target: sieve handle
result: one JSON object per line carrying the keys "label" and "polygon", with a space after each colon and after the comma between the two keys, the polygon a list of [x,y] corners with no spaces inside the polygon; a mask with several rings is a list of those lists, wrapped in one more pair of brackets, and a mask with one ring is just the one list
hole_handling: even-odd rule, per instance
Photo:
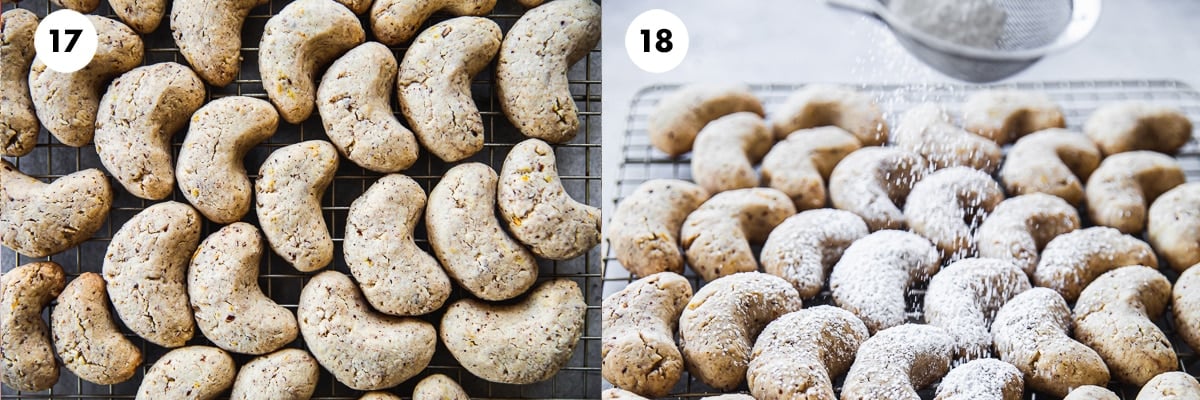
{"label": "sieve handle", "polygon": [[826,0],[827,4],[834,6],[860,12],[870,15],[880,16],[887,11],[880,2],[873,0]]}

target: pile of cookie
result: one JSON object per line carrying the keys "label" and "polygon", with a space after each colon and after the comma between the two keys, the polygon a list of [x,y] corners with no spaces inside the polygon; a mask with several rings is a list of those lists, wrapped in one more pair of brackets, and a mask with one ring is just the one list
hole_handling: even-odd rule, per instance
{"label": "pile of cookie", "polygon": [[[1187,182],[1174,154],[1193,138],[1193,124],[1180,110],[1141,102],[1117,102],[1096,109],[1079,132],[1068,131],[1062,109],[1044,93],[1006,89],[983,90],[968,96],[957,119],[940,104],[926,103],[905,111],[892,131],[873,98],[847,87],[816,84],[799,89],[766,118],[763,105],[748,88],[736,85],[692,84],[663,98],[648,121],[650,143],[671,157],[689,154],[693,181],[649,179],[618,205],[606,235],[618,262],[638,279],[603,301],[603,377],[616,387],[604,392],[605,399],[664,397],[678,387],[683,371],[708,387],[727,392],[745,388],[750,394],[729,394],[711,398],[798,399],[919,399],[918,391],[936,384],[937,399],[1020,399],[1027,391],[1072,399],[1117,399],[1106,387],[1113,381],[1142,387],[1139,398],[1200,398],[1200,382],[1180,369],[1176,348],[1156,323],[1170,308],[1175,331],[1191,348],[1200,348],[1200,185]],[[686,265],[705,283],[696,292],[682,274]],[[826,291],[832,304],[802,308]],[[914,305],[911,289],[928,285],[923,300]]]}
{"label": "pile of cookie", "polygon": [[[538,259],[565,260],[583,256],[600,241],[600,211],[571,199],[559,178],[553,145],[574,139],[580,124],[566,69],[589,53],[599,41],[600,7],[590,0],[522,1],[529,8],[504,36],[498,24],[486,17],[496,1],[296,0],[269,17],[258,50],[258,68],[268,100],[233,95],[206,102],[208,87],[225,87],[239,75],[242,26],[249,12],[267,1],[177,0],[170,9],[170,29],[188,65],[168,61],[142,66],[145,49],[140,33],[154,32],[166,9],[165,0],[132,3],[114,0],[111,7],[124,22],[91,14],[100,41],[94,60],[80,71],[60,74],[36,59],[32,39],[39,17],[21,8],[2,14],[3,107],[0,111],[0,139],[5,157],[23,157],[35,148],[40,125],[66,146],[94,145],[105,170],[87,169],[47,182],[26,175],[6,160],[0,162],[0,243],[29,258],[49,257],[81,244],[102,227],[120,190],[153,203],[114,232],[98,272],[85,272],[70,280],[57,263],[42,260],[11,269],[0,279],[0,382],[18,391],[43,391],[57,384],[61,364],[82,380],[107,386],[130,380],[143,364],[143,353],[116,325],[117,316],[132,333],[169,351],[144,373],[136,398],[214,398],[232,388],[231,398],[307,398],[313,394],[322,367],[345,386],[362,391],[389,389],[425,371],[440,341],[467,371],[487,381],[524,385],[549,379],[568,362],[581,336],[587,307],[580,286],[569,278],[538,281]],[[300,272],[319,272],[338,257],[320,203],[342,159],[383,175],[349,206],[342,255],[353,276],[326,270],[307,279],[295,312],[280,305],[259,288],[260,263],[266,246]],[[489,164],[464,162],[452,165],[428,195],[417,182],[400,172],[412,167],[422,148],[448,164],[468,159],[484,148],[484,123],[471,94],[471,80],[496,58],[496,88],[504,114],[527,139],[510,149],[498,174]],[[315,108],[330,140],[311,140],[275,148],[252,183],[242,162],[249,150],[275,134],[280,118],[295,125],[309,119]],[[453,379],[435,373],[418,384],[414,398],[466,398]],[[370,42],[357,15],[369,10],[375,38],[390,45],[411,41],[400,62],[384,43]],[[433,255],[416,246],[414,232],[423,217]],[[416,33],[417,28],[437,10],[457,16]],[[98,1],[55,1],[83,12],[95,11]],[[172,136],[188,128],[177,159],[172,160]],[[394,91],[410,128],[401,123],[389,104]],[[228,352],[258,356],[238,369]],[[186,346],[198,329],[213,346]],[[444,309],[439,327],[418,317]],[[204,220],[224,226],[202,239]],[[449,303],[454,284],[471,295]],[[186,202],[166,201],[178,185]],[[257,225],[244,222],[253,201]],[[42,311],[54,301],[48,326]],[[380,391],[375,398],[400,398]]]}

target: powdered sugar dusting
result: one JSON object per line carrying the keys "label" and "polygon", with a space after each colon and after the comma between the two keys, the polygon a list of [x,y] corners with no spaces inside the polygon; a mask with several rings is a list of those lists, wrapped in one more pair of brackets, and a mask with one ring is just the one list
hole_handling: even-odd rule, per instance
{"label": "powdered sugar dusting", "polygon": [[869,233],[867,226],[860,217],[850,212],[832,209],[820,209],[806,211],[788,218],[773,230],[764,245],[760,259],[765,272],[782,277],[796,287],[802,298],[812,298],[820,292],[825,283],[826,276],[834,264],[841,258],[844,251],[853,242]]}
{"label": "powdered sugar dusting", "polygon": [[908,288],[914,283],[925,279],[937,272],[940,258],[935,247],[925,239],[909,232],[889,230],[883,230],[868,235],[851,244],[830,274],[830,286],[835,304],[850,311],[863,320],[872,333],[904,323],[906,305],[905,298]]}

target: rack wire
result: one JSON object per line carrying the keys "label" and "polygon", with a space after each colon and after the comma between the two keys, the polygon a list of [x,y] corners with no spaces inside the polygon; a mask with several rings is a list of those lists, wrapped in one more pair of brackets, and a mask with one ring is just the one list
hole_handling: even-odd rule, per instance
{"label": "rack wire", "polygon": [[[932,102],[942,104],[952,116],[960,115],[960,106],[968,95],[984,89],[1005,88],[1044,92],[1062,107],[1069,129],[1077,131],[1096,108],[1107,103],[1128,100],[1138,100],[1174,107],[1181,110],[1200,127],[1200,93],[1182,82],[1165,80],[1113,80],[1109,81],[1055,81],[1010,83],[986,85],[936,84],[876,84],[860,85],[846,84],[876,99],[882,109],[890,126],[894,127],[901,113],[921,103]],[[649,116],[662,98],[681,86],[671,84],[646,87],[637,93],[631,103],[621,150],[623,157],[617,171],[609,173],[609,179],[616,179],[616,190],[612,199],[614,205],[633,192],[641,184],[649,179],[669,178],[691,180],[690,153],[674,159],[652,147],[646,132]],[[607,297],[637,279],[622,267],[609,246],[605,242],[604,269],[604,293]],[[1179,356],[1181,370],[1194,375],[1200,373],[1200,357],[1176,335],[1169,311],[1157,323],[1168,335]],[[805,84],[757,84],[749,87],[763,102],[768,115],[792,93]],[[1189,182],[1200,181],[1200,144],[1194,135],[1177,156]],[[670,399],[696,398],[720,393],[686,373],[671,391]],[[924,297],[924,285],[919,285],[911,290],[907,298],[909,322],[921,323]],[[1114,382],[1108,386],[1123,399],[1134,399],[1139,389]],[[805,307],[831,303],[831,296],[827,286],[816,298],[805,301]],[[705,284],[689,266],[684,274],[697,290]],[[935,388],[920,391],[923,399],[932,399]],[[1161,269],[1173,283],[1178,276],[1173,270]],[[1041,400],[1054,397],[1029,393],[1025,398]],[[835,388],[840,394],[841,380],[834,382]],[[738,390],[746,393],[747,388],[744,383]],[[612,387],[606,380],[604,387]]]}
{"label": "rack wire", "polygon": [[[539,260],[539,279],[564,278],[576,281],[584,292],[587,307],[584,333],[567,365],[552,379],[531,385],[514,385],[486,382],[463,369],[440,342],[430,365],[423,373],[388,391],[408,398],[416,382],[428,375],[439,372],[457,380],[472,398],[544,398],[577,399],[600,398],[600,312],[601,290],[600,248],[575,259],[557,262]],[[581,114],[581,127],[577,138],[566,144],[555,146],[563,185],[572,197],[593,206],[600,206],[601,159],[600,154],[601,53],[598,46],[568,71],[570,89]],[[19,399],[66,399],[133,398],[146,370],[168,350],[133,335],[118,319],[118,326],[143,351],[144,363],[132,379],[118,385],[96,385],[82,380],[63,367],[58,383],[46,392],[22,392],[0,386],[0,397]],[[110,176],[115,193],[112,210],[103,227],[84,244],[47,258],[62,265],[70,279],[84,272],[99,272],[105,252],[113,234],[134,215],[156,202],[143,200],[129,194]],[[479,107],[485,127],[485,149],[463,162],[484,162],[498,171],[509,150],[524,138],[502,114],[494,89],[494,62],[471,83],[472,96]],[[341,256],[343,232],[350,204],[383,174],[363,169],[343,158],[333,181],[322,198],[322,212],[333,237],[337,258],[326,268],[350,274]],[[78,149],[61,144],[43,129],[33,152],[20,158],[4,157],[25,173],[46,182],[86,168],[103,168],[92,143]],[[266,99],[258,71],[258,44],[267,21],[290,1],[273,0],[251,11],[242,30],[241,69],[235,81],[224,88],[208,87],[208,99],[239,95]],[[294,311],[297,307],[300,291],[312,274],[301,273],[267,249],[258,279],[262,290],[276,302]],[[245,163],[252,180],[271,150],[305,140],[328,139],[315,110],[313,116],[297,126],[281,121],[275,135],[249,151]],[[146,48],[144,65],[170,61],[187,64],[173,41],[166,16],[158,30],[142,37]],[[403,172],[418,182],[428,192],[451,166],[423,151],[413,167]],[[355,399],[363,394],[337,382],[327,371],[322,370],[313,399]],[[490,16],[506,32],[525,10],[513,2],[501,0]],[[60,8],[44,0],[27,0],[18,4],[3,4],[3,12],[18,7],[31,10],[41,17]],[[37,259],[22,256],[5,247],[0,250],[0,266],[4,272]],[[417,245],[429,252],[423,222],[415,232]],[[173,136],[173,153],[177,157],[186,129]],[[205,220],[201,235],[206,236],[222,226]],[[106,1],[94,14],[116,18]],[[441,319],[441,310],[419,318],[435,324]],[[446,305],[467,295],[456,286]],[[424,24],[422,29],[451,17],[438,14]],[[198,333],[188,344],[212,345]],[[232,354],[239,366],[250,360],[251,356]],[[187,202],[177,188],[168,200]],[[406,46],[391,47],[399,62]],[[302,337],[286,347],[305,348]],[[243,220],[257,223],[253,210]],[[400,110],[393,99],[392,110]]]}

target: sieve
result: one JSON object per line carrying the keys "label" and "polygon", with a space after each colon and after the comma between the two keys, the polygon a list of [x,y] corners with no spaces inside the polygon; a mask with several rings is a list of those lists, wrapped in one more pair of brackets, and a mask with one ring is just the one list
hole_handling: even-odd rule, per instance
{"label": "sieve", "polygon": [[994,0],[993,5],[1006,13],[1002,34],[994,49],[967,46],[938,37],[917,29],[906,20],[892,12],[882,0],[827,0],[828,4],[876,16],[891,28],[901,45],[925,64],[953,78],[974,82],[991,82],[1009,77],[1029,67],[1046,55],[1066,49],[1083,39],[1096,26],[1101,10],[1101,0]]}

